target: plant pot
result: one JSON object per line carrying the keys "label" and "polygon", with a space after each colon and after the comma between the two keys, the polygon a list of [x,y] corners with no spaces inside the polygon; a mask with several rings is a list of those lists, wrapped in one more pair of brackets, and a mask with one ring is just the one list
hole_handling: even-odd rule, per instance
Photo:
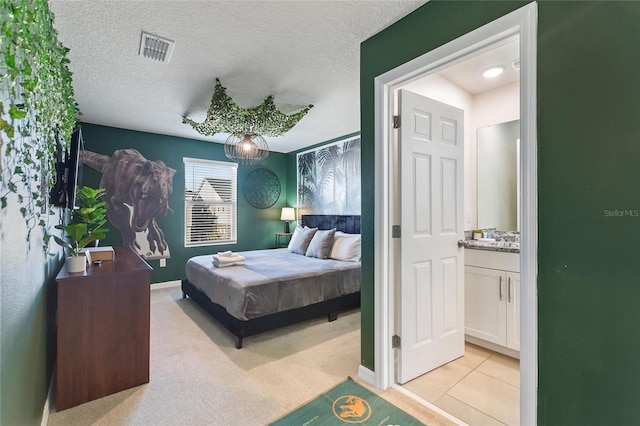
{"label": "plant pot", "polygon": [[76,257],[72,256],[67,257],[67,269],[69,273],[84,273],[86,270],[86,257],[83,253],[82,255]]}
{"label": "plant pot", "polygon": [[473,235],[473,239],[476,240],[480,240],[482,237],[482,233],[474,233]]}

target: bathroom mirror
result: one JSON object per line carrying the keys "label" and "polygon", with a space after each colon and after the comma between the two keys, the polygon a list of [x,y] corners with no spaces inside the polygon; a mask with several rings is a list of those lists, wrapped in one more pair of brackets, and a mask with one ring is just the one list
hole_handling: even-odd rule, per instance
{"label": "bathroom mirror", "polygon": [[520,129],[519,120],[507,122],[480,128],[477,131],[477,170],[478,228],[492,228],[505,231],[519,231],[519,137]]}

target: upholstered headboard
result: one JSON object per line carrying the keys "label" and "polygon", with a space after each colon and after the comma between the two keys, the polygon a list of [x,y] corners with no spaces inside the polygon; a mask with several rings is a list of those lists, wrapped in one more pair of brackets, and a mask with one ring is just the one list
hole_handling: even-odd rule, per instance
{"label": "upholstered headboard", "polygon": [[360,215],[302,215],[301,225],[322,230],[332,229],[335,228],[339,231],[352,234],[361,234],[360,221]]}

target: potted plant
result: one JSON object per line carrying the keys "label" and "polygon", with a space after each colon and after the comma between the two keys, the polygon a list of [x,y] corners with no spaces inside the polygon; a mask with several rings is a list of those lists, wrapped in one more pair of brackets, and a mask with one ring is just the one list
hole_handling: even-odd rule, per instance
{"label": "potted plant", "polygon": [[65,225],[58,225],[54,228],[60,229],[66,232],[66,241],[58,236],[54,236],[55,241],[63,247],[69,250],[69,255],[67,258],[67,268],[70,273],[83,272],[86,270],[86,259],[85,254],[79,251],[91,243],[104,238],[109,230],[101,227],[106,223],[106,215],[105,202],[99,200],[102,195],[104,195],[105,189],[100,187],[96,189],[86,186],[77,189],[76,197],[76,201],[79,207],[71,211],[71,218],[69,224]]}
{"label": "potted plant", "polygon": [[473,238],[474,240],[478,240],[482,238],[483,232],[482,230],[478,229],[474,230],[473,231]]}

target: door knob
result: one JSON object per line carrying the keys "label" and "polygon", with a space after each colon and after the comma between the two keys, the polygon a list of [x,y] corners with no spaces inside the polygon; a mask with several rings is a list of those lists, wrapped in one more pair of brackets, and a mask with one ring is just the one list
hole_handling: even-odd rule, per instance
{"label": "door knob", "polygon": [[463,240],[458,240],[458,247],[466,247],[466,242]]}

